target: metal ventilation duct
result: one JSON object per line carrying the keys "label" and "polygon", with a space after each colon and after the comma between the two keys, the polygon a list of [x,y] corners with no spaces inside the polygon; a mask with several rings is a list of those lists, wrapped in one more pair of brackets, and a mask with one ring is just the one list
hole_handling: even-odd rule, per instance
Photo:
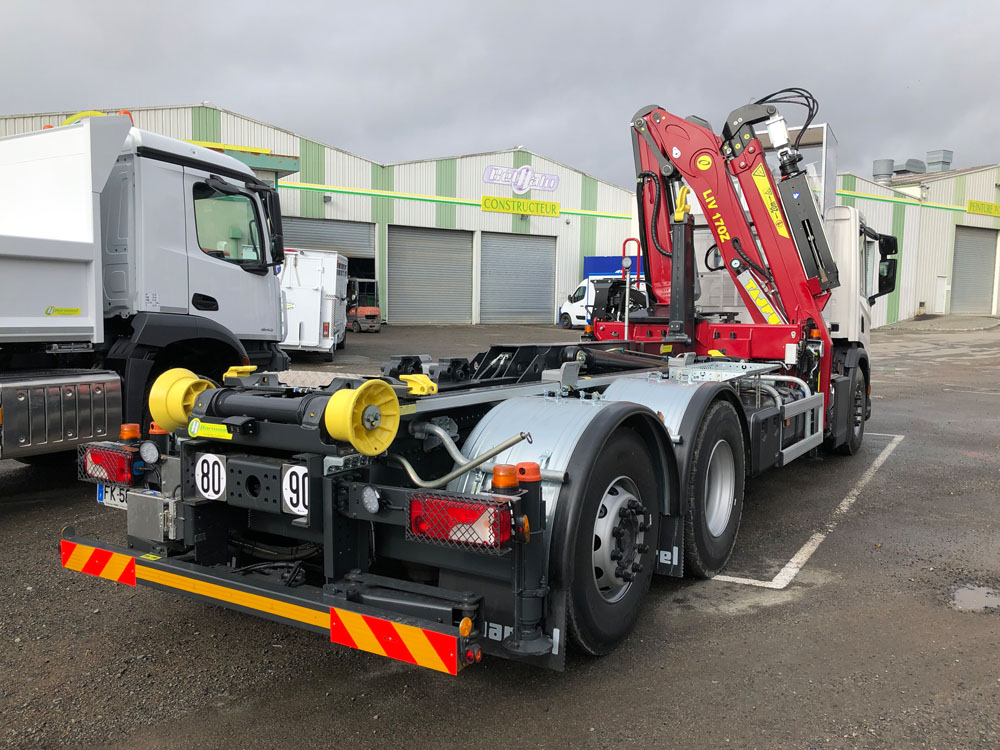
{"label": "metal ventilation duct", "polygon": [[873,165],[873,178],[876,183],[881,184],[889,184],[893,175],[894,163],[892,159],[883,159],[874,160]]}
{"label": "metal ventilation duct", "polygon": [[953,159],[953,151],[944,149],[927,151],[926,157],[927,167],[927,172],[932,173],[950,170]]}

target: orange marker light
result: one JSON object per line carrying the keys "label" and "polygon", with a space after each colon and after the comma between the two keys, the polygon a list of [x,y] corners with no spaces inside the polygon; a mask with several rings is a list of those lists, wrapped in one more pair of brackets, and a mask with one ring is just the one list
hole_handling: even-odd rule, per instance
{"label": "orange marker light", "polygon": [[516,467],[510,464],[498,464],[493,467],[492,484],[493,489],[506,489],[518,487],[518,481]]}
{"label": "orange marker light", "polygon": [[471,618],[463,617],[459,624],[459,632],[461,637],[467,637],[471,634],[473,625]]}
{"label": "orange marker light", "polygon": [[814,339],[818,339],[822,338],[822,333],[820,329],[815,328],[810,330],[809,336]]}
{"label": "orange marker light", "polygon": [[154,421],[150,423],[149,435],[165,435],[170,432],[162,428]]}
{"label": "orange marker light", "polygon": [[119,437],[120,440],[135,440],[141,437],[140,425],[136,423],[125,423],[121,425]]}

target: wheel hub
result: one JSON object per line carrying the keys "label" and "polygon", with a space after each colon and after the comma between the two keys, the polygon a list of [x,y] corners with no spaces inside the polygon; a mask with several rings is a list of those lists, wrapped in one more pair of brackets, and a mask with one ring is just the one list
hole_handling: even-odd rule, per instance
{"label": "wheel hub", "polygon": [[709,459],[705,485],[705,518],[709,533],[716,538],[722,535],[728,526],[736,498],[736,486],[735,461],[731,447],[727,441],[719,439],[713,447]]}
{"label": "wheel hub", "polygon": [[639,497],[638,490],[630,478],[623,476],[611,481],[599,505],[594,527],[593,558],[594,580],[599,592],[606,601],[613,602],[622,598],[636,577],[644,569],[639,559],[649,548],[645,541],[645,533],[649,526],[648,511]]}

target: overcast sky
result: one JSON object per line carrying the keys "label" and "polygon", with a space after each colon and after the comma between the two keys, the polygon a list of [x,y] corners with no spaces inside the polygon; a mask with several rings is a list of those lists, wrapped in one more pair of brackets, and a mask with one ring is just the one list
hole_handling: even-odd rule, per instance
{"label": "overcast sky", "polygon": [[0,114],[197,103],[203,100],[384,163],[522,146],[617,184],[631,186],[634,181],[628,121],[641,105],[658,104],[679,115],[699,114],[719,131],[724,118],[735,107],[790,84],[809,88],[820,101],[819,121],[830,122],[839,140],[839,169],[870,177],[873,158],[923,158],[927,149],[952,148],[956,167],[1000,162],[997,134],[1000,3],[962,0],[940,3],[913,1],[745,3],[651,0],[643,2],[517,2],[502,0],[471,2],[298,2],[294,0],[193,2],[0,0]]}

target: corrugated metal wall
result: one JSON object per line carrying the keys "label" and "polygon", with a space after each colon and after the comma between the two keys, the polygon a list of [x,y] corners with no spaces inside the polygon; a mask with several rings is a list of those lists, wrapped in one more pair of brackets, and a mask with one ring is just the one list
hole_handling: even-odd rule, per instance
{"label": "corrugated metal wall", "polygon": [[[1000,204],[1000,167],[987,167],[979,170],[937,178],[932,174],[924,175],[919,184],[907,187],[904,193],[849,174],[838,175],[838,203],[857,206],[870,224],[880,232],[890,232],[902,237],[897,292],[888,297],[888,304],[877,303],[873,315],[873,327],[911,318],[922,310],[926,313],[946,313],[951,311],[950,288],[952,282],[956,226],[1000,229],[1000,218],[967,213],[968,199]],[[992,314],[997,314],[997,288],[1000,283],[1000,267],[994,272]]]}

